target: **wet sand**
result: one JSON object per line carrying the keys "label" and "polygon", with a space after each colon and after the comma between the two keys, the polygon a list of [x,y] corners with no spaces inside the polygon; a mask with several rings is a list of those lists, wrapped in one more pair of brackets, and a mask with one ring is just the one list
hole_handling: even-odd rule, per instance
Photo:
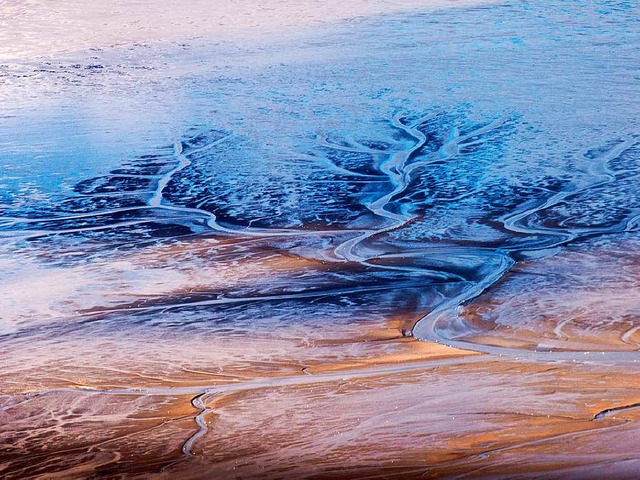
{"label": "wet sand", "polygon": [[640,126],[637,119],[637,36],[634,6],[594,0],[578,5],[559,2],[524,7],[508,2],[399,1],[361,2],[215,2],[142,3],[118,1],[89,5],[11,0],[0,8],[0,99],[8,108],[0,114],[0,472],[1,478],[637,478],[640,399],[638,322]]}
{"label": "wet sand", "polygon": [[[527,348],[554,350],[585,350],[634,351],[638,350],[637,324],[638,307],[637,290],[640,267],[637,254],[637,239],[634,235],[620,234],[580,243],[555,256],[539,261],[523,262],[493,288],[492,292],[462,310],[461,314],[470,324],[477,325],[478,330],[491,332],[490,336],[495,344],[505,343]],[[470,341],[483,341],[478,333],[470,337]],[[519,295],[512,294],[514,288]]]}
{"label": "wet sand", "polygon": [[78,385],[71,378],[36,392],[3,394],[3,444],[3,465],[5,478],[22,478],[58,472],[61,478],[84,478],[89,475],[138,477],[225,478],[379,478],[502,477],[548,475],[566,478],[599,477],[600,467],[623,478],[633,477],[637,408],[611,410],[637,401],[639,384],[634,369],[610,366],[531,362],[467,355],[407,339],[399,349],[396,341],[385,339],[376,345],[402,351],[402,356],[383,355],[315,366],[305,371],[262,374],[245,370],[224,369],[233,379],[193,372],[172,376],[170,382],[119,373],[122,385]]}
{"label": "wet sand", "polygon": [[[91,321],[24,332],[16,337],[4,339],[0,352],[3,382],[2,407],[2,473],[7,478],[84,478],[95,475],[111,478],[285,478],[503,478],[549,476],[568,478],[599,478],[604,470],[624,479],[635,474],[636,404],[640,395],[635,364],[599,362],[597,358],[576,361],[516,359],[455,349],[405,336],[432,301],[423,289],[409,289],[398,295],[375,291],[373,308],[364,300],[339,307],[350,320],[341,325],[336,310],[330,323],[313,318],[293,325],[264,319],[246,328],[240,318],[229,324],[196,326],[180,308],[144,313],[149,319],[136,326],[123,306]],[[225,282],[237,277],[245,287],[259,288],[261,278],[275,279],[281,274],[289,285],[297,273],[312,271],[310,263],[288,256],[261,261],[259,248],[247,260],[225,270]],[[165,254],[175,258],[188,253],[211,258],[207,240],[142,253],[132,264],[161,262]],[[554,326],[539,321],[537,338],[545,338]],[[162,298],[166,305],[173,299],[184,302],[184,290],[195,291],[183,285],[174,297]],[[179,319],[191,332],[172,331]],[[207,278],[207,270],[199,268],[193,280]],[[326,305],[319,309],[324,316],[332,313]],[[261,273],[249,280],[245,270]],[[470,305],[483,306],[484,295]],[[576,311],[565,314],[576,319]]]}

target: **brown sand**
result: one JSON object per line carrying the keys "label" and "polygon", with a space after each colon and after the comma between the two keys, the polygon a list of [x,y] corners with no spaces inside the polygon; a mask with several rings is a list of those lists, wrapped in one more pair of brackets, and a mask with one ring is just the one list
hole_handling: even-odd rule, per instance
{"label": "brown sand", "polygon": [[[154,279],[153,267],[176,258],[181,282],[140,289],[150,295],[133,295],[134,302],[116,306],[116,313],[90,315],[75,322],[72,313],[63,308],[57,313],[68,316],[69,325],[39,327],[5,339],[0,346],[0,445],[0,474],[4,478],[83,478],[95,475],[149,478],[406,478],[552,476],[583,478],[606,471],[624,479],[637,471],[635,447],[638,433],[635,421],[640,408],[620,408],[640,402],[640,385],[634,365],[607,365],[520,360],[457,350],[402,335],[435,301],[426,286],[389,293],[384,291],[352,296],[351,304],[326,304],[308,311],[290,302],[257,305],[259,315],[246,326],[239,316],[234,323],[188,323],[215,313],[199,306],[194,318],[177,308],[144,312],[144,307],[169,306],[196,291],[198,299],[213,298],[224,284],[254,294],[268,285],[280,294],[305,281],[322,285],[326,275],[339,276],[341,267],[287,255],[267,245],[251,247],[251,254],[239,247],[199,241],[123,256],[122,262],[152,271],[144,280]],[[216,253],[224,264],[224,279],[216,282],[216,265],[206,266],[207,257]],[[94,313],[115,308],[107,291],[101,291],[90,300],[107,299],[105,305],[92,305]],[[304,317],[316,309],[332,316],[326,322]],[[345,278],[367,279],[366,272],[349,271]],[[483,305],[484,295],[469,306]],[[169,329],[157,321],[173,322]],[[138,314],[124,307],[142,308]],[[282,320],[293,314],[297,322]],[[203,277],[210,285],[202,289]]]}
{"label": "brown sand", "polygon": [[180,451],[185,441],[198,430],[193,418],[200,412],[189,404],[197,388],[189,395],[176,395],[161,388],[146,394],[84,391],[80,389],[3,396],[3,475],[7,478],[34,477],[44,472],[66,478],[85,478],[90,474],[195,478],[261,478],[300,477],[370,478],[379,475],[403,478],[438,478],[455,474],[477,477],[513,474],[552,474],[562,468],[584,474],[592,463],[615,462],[615,469],[624,469],[628,458],[633,458],[637,434],[633,421],[640,412],[629,408],[593,421],[598,412],[620,405],[633,404],[640,396],[640,385],[635,374],[617,369],[579,365],[539,365],[481,357],[461,357],[446,362],[434,360],[410,363],[393,372],[385,373],[385,364],[371,361],[365,368],[344,370],[326,380],[326,374],[288,376],[283,384],[251,380],[231,386],[231,391],[210,389],[205,405],[212,410],[203,417],[209,430],[193,444],[191,457]]}
{"label": "brown sand", "polygon": [[[220,242],[215,237],[124,255],[116,262],[48,270],[20,262],[1,266],[8,272],[20,265],[13,291],[0,293],[0,313],[9,314],[5,322],[25,331],[0,342],[0,477],[5,478],[301,478],[432,478],[471,477],[636,478],[640,467],[637,453],[640,388],[636,366],[526,361],[458,350],[405,337],[402,333],[433,306],[439,290],[428,286],[360,294],[351,304],[338,302],[319,287],[337,284],[348,291],[371,280],[366,272],[290,254],[267,243],[243,248],[243,242]],[[461,3],[450,0],[311,1],[307,0],[132,2],[122,0],[52,3],[39,0],[10,0],[2,5],[4,15],[0,20],[0,59],[8,62],[124,43],[189,39],[189,35],[241,42],[259,35],[276,35],[319,22]],[[586,261],[576,262],[576,252],[522,265],[501,283],[464,309],[463,316],[482,331],[467,340],[523,348],[637,350],[640,334],[635,329],[638,268],[637,249],[623,242],[617,250],[608,245],[577,254]],[[231,306],[224,314],[234,322],[224,323],[202,305],[222,299],[294,294],[314,286],[327,318],[311,318],[302,301],[290,308],[273,301],[255,307],[256,318],[243,319]],[[520,285],[510,285],[523,277],[534,287],[519,296]],[[181,310],[187,303],[200,306],[195,313]],[[500,318],[523,320],[507,326]]]}

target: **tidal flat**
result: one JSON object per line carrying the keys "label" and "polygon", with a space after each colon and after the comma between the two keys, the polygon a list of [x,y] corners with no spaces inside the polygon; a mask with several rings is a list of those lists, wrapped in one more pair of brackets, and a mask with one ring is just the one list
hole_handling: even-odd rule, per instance
{"label": "tidal flat", "polygon": [[640,6],[622,0],[441,0],[318,2],[311,0],[104,2],[10,0],[0,3],[0,478],[159,478],[353,478],[639,478],[640,469],[640,205]]}

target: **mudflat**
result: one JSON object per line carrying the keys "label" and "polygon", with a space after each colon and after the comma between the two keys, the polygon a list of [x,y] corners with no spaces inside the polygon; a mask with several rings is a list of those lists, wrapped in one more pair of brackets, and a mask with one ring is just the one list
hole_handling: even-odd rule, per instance
{"label": "mudflat", "polygon": [[0,477],[15,478],[638,478],[640,465],[636,451],[640,410],[639,356],[640,176],[638,6],[608,1],[523,3],[430,1],[314,2],[308,0],[192,2],[39,2],[6,1],[0,9]]}

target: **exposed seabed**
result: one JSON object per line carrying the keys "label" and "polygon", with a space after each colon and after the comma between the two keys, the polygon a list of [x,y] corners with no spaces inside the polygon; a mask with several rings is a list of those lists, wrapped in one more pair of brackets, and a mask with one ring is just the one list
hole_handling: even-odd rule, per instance
{"label": "exposed seabed", "polygon": [[636,478],[640,472],[637,444],[640,412],[638,294],[640,271],[640,164],[638,8],[628,3],[593,0],[585,2],[508,2],[434,10],[365,12],[358,19],[346,11],[310,28],[316,16],[256,40],[241,35],[226,41],[208,35],[120,44],[124,29],[111,46],[87,47],[96,38],[86,33],[72,49],[20,59],[38,45],[32,41],[6,51],[8,62],[0,66],[0,406],[0,476],[8,478],[478,478]]}

